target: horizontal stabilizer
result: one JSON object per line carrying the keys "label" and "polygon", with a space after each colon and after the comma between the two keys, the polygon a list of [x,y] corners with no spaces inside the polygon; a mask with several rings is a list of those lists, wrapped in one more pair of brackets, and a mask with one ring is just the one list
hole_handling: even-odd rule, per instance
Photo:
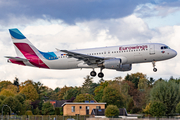
{"label": "horizontal stabilizer", "polygon": [[6,56],[4,57],[8,58],[13,59],[17,61],[21,61],[25,62],[30,61],[28,59],[16,57]]}

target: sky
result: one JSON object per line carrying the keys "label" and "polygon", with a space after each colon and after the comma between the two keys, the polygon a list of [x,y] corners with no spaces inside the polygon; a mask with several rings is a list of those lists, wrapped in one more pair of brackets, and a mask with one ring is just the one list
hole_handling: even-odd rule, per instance
{"label": "sky", "polygon": [[[147,43],[163,43],[167,45],[171,48],[177,51],[178,55],[174,58],[156,63],[157,73],[153,72],[152,63],[133,64],[131,71],[125,72],[120,72],[113,70],[104,69],[103,72],[105,75],[103,80],[111,80],[119,76],[124,77],[128,74],[139,72],[146,74],[148,78],[152,77],[155,79],[161,78],[168,79],[172,76],[179,79],[180,75],[179,69],[180,67],[180,55],[179,57],[180,49],[180,0],[37,0],[0,0],[0,76],[0,80],[8,80],[13,82],[14,78],[18,77],[20,82],[23,82],[29,79],[35,82],[39,81],[45,85],[53,89],[57,87],[70,86],[82,86],[85,77],[93,70],[89,69],[53,70],[23,66],[7,63],[7,59],[3,56],[16,56],[16,53],[10,37],[8,29],[13,28],[17,28],[40,50],[45,52],[52,51],[56,51],[55,48],[68,50],[89,48],[111,46],[124,45],[134,43],[132,44]],[[101,79],[96,76],[92,80],[97,83]],[[97,73],[101,70],[99,69],[95,69]]]}

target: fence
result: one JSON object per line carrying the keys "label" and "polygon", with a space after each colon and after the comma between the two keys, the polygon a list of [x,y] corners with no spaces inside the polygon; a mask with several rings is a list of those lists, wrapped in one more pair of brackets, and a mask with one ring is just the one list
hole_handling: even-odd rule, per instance
{"label": "fence", "polygon": [[1,115],[0,117],[0,120],[87,120],[85,119],[91,117],[89,116],[78,116],[80,115],[74,116],[65,116],[51,115],[30,115],[26,116],[28,115],[19,116],[9,115],[11,116],[7,115],[3,115],[3,119]]}
{"label": "fence", "polygon": [[7,115],[3,115],[3,119],[1,115],[0,117],[0,120],[178,120],[176,119],[180,120],[180,116],[178,117],[179,116],[167,117],[161,117],[159,118],[155,117],[151,118],[153,117],[137,118],[131,117],[115,118],[96,118],[89,116],[78,116],[80,115],[74,116],[66,116],[50,115],[31,115],[27,116],[25,115],[21,116]]}

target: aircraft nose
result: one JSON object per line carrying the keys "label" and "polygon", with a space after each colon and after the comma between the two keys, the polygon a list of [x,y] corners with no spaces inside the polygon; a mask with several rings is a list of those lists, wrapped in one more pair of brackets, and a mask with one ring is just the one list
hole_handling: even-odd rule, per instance
{"label": "aircraft nose", "polygon": [[177,54],[178,53],[174,50],[172,50],[172,57],[175,57]]}

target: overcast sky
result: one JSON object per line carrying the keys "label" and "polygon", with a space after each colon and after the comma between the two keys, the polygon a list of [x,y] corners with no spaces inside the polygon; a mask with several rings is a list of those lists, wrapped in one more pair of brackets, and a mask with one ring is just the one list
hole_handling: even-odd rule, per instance
{"label": "overcast sky", "polygon": [[[135,64],[130,72],[118,72],[114,70],[110,70],[104,69],[103,71],[105,75],[104,80],[110,80],[120,76],[124,77],[128,74],[139,72],[141,72],[147,75],[147,77],[152,77],[156,79],[160,78],[169,79],[171,75],[175,78],[179,78],[180,74],[179,70],[180,66],[179,58],[180,48],[180,0],[0,0],[0,76],[0,80],[8,80],[13,81],[15,77],[19,77],[20,83],[28,79],[32,80],[36,82],[39,81],[50,88],[63,87],[64,85],[69,86],[81,86],[84,81],[84,78],[93,70],[89,69],[57,70],[52,70],[29,67],[11,64],[6,62],[8,60],[3,56],[16,56],[14,48],[9,34],[8,29],[13,28],[17,28],[40,50],[45,52],[50,51],[55,51],[55,48],[71,50],[72,49],[78,49],[100,47],[129,44],[148,43],[152,42],[159,43],[164,43],[178,52],[178,55],[172,59],[155,63],[158,70],[155,74],[153,71],[152,63]],[[96,76],[93,80],[98,83],[99,78]],[[96,69],[97,74],[100,70]]]}

